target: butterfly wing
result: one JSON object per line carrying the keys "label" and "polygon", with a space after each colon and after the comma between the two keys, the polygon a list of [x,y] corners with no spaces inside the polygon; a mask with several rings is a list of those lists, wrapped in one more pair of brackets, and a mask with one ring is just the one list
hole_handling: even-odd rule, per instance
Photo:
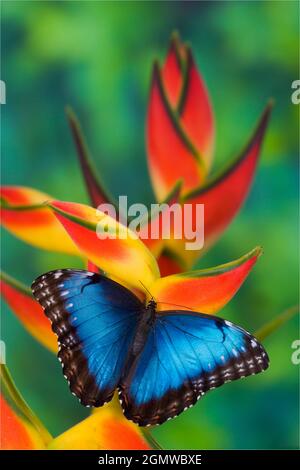
{"label": "butterfly wing", "polygon": [[76,395],[85,406],[101,406],[112,398],[115,389],[119,381],[129,349],[135,333],[138,318],[144,307],[137,297],[124,287],[102,275],[82,270],[63,269],[50,272],[41,276],[34,281],[32,288],[34,296],[44,309],[45,313],[52,323],[52,328],[58,337],[59,350],[58,357],[62,364],[64,376],[68,380],[71,391]]}
{"label": "butterfly wing", "polygon": [[268,357],[264,349],[254,337],[241,328],[219,318],[198,313],[168,311],[158,315],[155,322],[149,334],[143,350],[127,377],[122,379],[119,389],[119,393],[125,416],[141,426],[160,424],[169,419],[173,418],[192,405],[206,392],[223,384],[250,375],[254,375],[268,368]]}

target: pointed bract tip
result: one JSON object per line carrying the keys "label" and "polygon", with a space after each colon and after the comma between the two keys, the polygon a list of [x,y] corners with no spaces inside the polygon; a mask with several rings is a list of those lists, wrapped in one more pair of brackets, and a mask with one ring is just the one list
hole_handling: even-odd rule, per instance
{"label": "pointed bract tip", "polygon": [[255,247],[252,251],[252,256],[256,256],[258,258],[262,255],[264,254],[263,248],[262,246],[259,246]]}
{"label": "pointed bract tip", "polygon": [[73,126],[79,126],[79,122],[76,114],[73,108],[69,105],[65,106],[65,113],[70,125]]}

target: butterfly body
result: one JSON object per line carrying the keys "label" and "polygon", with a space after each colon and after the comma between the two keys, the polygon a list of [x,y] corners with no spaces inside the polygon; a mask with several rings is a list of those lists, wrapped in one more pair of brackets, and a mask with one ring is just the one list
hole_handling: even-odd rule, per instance
{"label": "butterfly body", "polygon": [[138,321],[137,329],[129,353],[129,357],[128,364],[141,353],[143,349],[148,335],[155,322],[156,312],[156,303],[151,300],[141,313],[141,315]]}
{"label": "butterfly body", "polygon": [[174,417],[195,403],[206,392],[227,382],[262,371],[268,367],[268,357],[264,349],[254,337],[241,328],[217,317],[189,311],[173,310],[156,313],[156,302],[152,299],[147,305],[139,300],[131,291],[102,275],[81,270],[56,270],[39,277],[32,286],[34,296],[43,307],[46,314],[51,321],[53,331],[58,335],[59,349],[58,357],[61,362],[71,390],[85,406],[101,406],[112,398],[117,389],[125,416],[141,426],[160,424]]}

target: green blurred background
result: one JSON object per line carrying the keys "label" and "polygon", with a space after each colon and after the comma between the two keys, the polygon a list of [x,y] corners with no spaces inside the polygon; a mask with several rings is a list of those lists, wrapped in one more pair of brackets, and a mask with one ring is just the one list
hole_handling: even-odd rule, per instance
{"label": "green blurred background", "polygon": [[[247,282],[221,314],[252,331],[290,306],[297,303],[298,289],[297,175],[298,171],[298,108],[291,104],[291,82],[298,78],[298,2],[263,1],[259,2],[126,2],[2,1],[2,57],[1,78],[7,84],[7,104],[1,107],[2,129],[2,183],[32,186],[64,200],[88,202],[64,112],[65,104],[71,104],[79,115],[101,176],[114,195],[128,194],[130,201],[150,204],[154,199],[148,176],[145,155],[144,123],[152,62],[155,57],[163,59],[171,32],[175,29],[192,44],[196,59],[210,91],[216,116],[217,140],[214,170],[218,169],[243,147],[269,97],[275,97],[276,103],[254,186],[243,209],[219,242],[197,265],[203,267],[217,265],[240,256],[258,244],[263,245],[264,253]],[[291,344],[298,336],[298,322],[296,317],[264,342],[272,361],[268,373],[228,385],[211,393],[199,404],[176,419],[152,431],[162,447],[175,449],[246,448],[298,448],[299,419],[298,368],[291,363]],[[20,389],[31,406],[55,436],[88,414],[69,392],[57,359],[30,337],[8,309],[3,306],[2,336],[7,345],[7,362]],[[36,276],[53,268],[80,266],[77,259],[41,251],[24,244],[3,231],[2,242],[2,265],[7,272],[29,285]]]}

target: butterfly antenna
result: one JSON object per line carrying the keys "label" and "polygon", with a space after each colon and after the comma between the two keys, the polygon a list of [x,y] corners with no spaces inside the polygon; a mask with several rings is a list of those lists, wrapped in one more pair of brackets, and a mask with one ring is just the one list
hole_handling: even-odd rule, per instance
{"label": "butterfly antenna", "polygon": [[174,306],[181,307],[189,310],[194,311],[194,309],[190,307],[184,305],[172,303],[162,301],[158,301],[157,304],[161,304],[160,303],[162,304]]}
{"label": "butterfly antenna", "polygon": [[143,283],[140,279],[139,281],[143,287],[149,294],[152,300],[154,299],[153,295],[151,293],[148,289]]}

